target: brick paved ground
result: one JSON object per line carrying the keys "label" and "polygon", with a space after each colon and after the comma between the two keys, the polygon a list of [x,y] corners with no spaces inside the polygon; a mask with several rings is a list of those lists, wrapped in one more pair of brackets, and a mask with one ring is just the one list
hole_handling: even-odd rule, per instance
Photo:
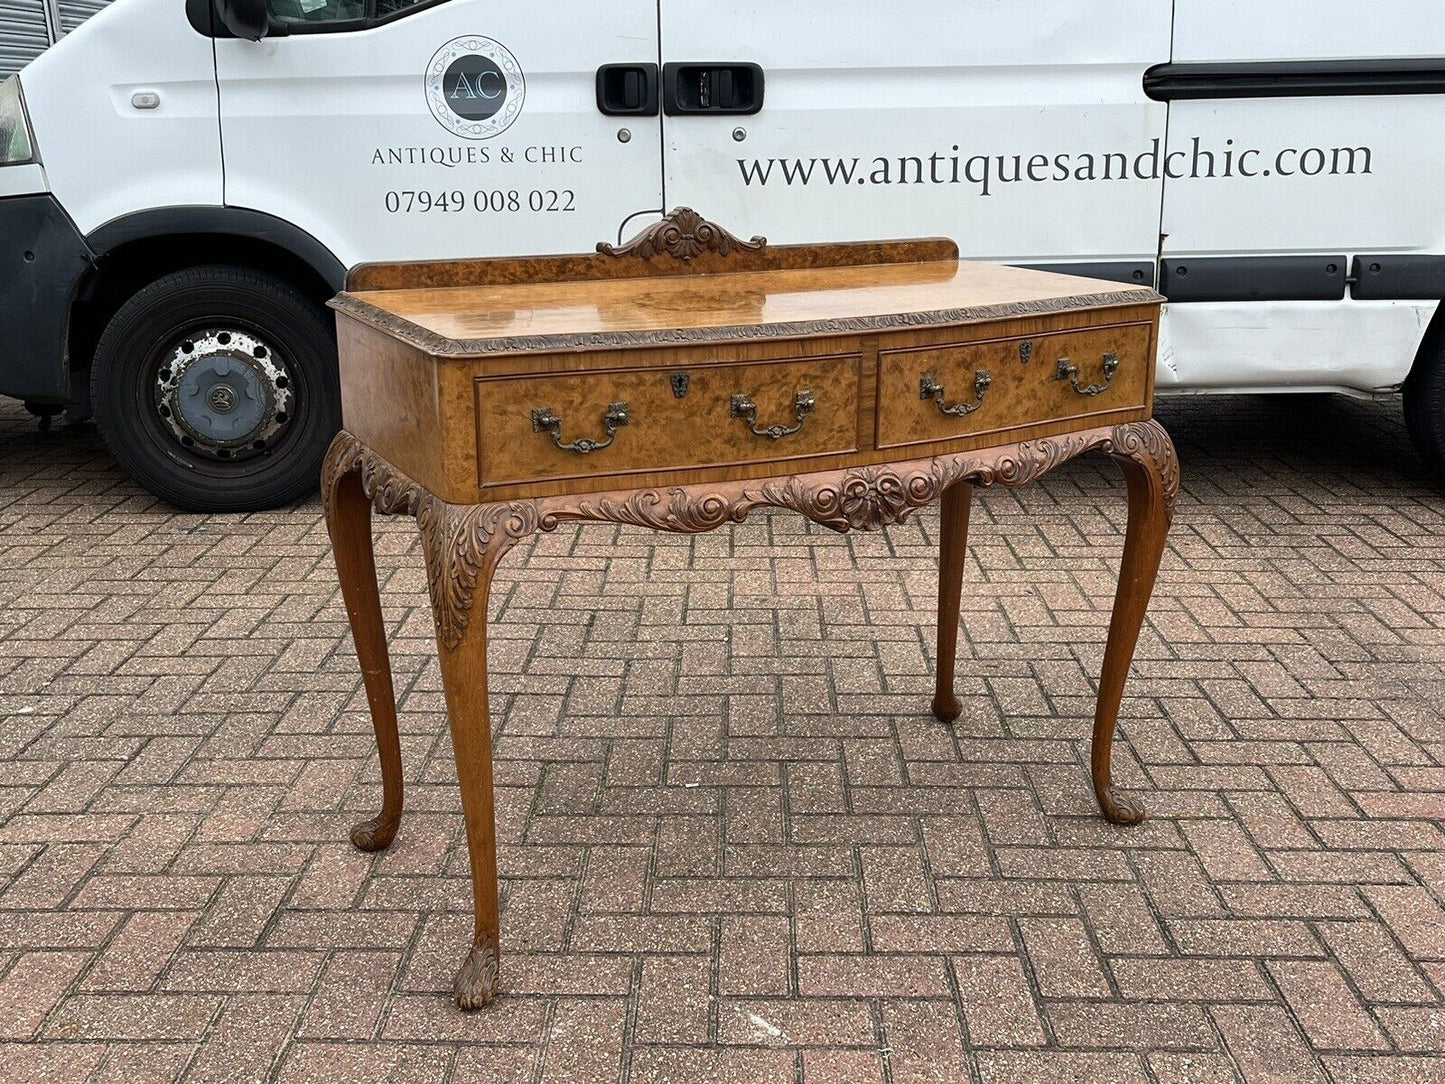
{"label": "brick paved ground", "polygon": [[1115,772],[1154,814],[1132,831],[1096,819],[1084,767],[1093,678],[1099,667],[1124,511],[1120,480],[1106,459],[1076,463],[1034,490],[980,494],[967,569],[958,725],[930,719],[936,516],[878,535],[842,538],[780,513],[698,540],[605,528],[559,531],[507,560],[492,601],[506,995],[487,1012],[459,1015],[446,993],[470,931],[466,861],[419,553],[409,524],[382,523],[379,548],[401,705],[409,810],[392,852],[373,860],[348,848],[346,828],[378,805],[378,766],[317,503],[249,517],[175,515],[120,478],[89,429],[41,436],[13,403],[0,409],[0,1073],[5,1081],[799,1081],[1442,1082],[1445,1070],[1445,498],[1420,476],[1392,407],[1338,401],[1227,399],[1165,407],[1185,462],[1184,496],[1125,708]]}

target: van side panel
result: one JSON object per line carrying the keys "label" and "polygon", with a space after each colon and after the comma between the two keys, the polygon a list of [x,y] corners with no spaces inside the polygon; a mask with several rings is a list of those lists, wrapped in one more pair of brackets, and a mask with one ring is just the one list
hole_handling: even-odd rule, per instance
{"label": "van side panel", "polygon": [[1401,58],[1445,55],[1445,27],[1439,0],[1377,0],[1371,4],[1350,0],[1271,0],[1265,5],[1256,0],[1175,0],[1174,62],[1309,60],[1331,58]]}
{"label": "van side panel", "polygon": [[[21,78],[37,142],[51,190],[83,234],[127,213],[156,207],[221,204],[222,186],[218,104],[212,43],[190,27],[181,0],[117,0],[25,68]],[[131,100],[139,91],[152,92],[160,97],[155,109],[137,109]]]}
{"label": "van side panel", "polygon": [[1158,171],[1168,107],[1143,95],[1143,71],[1169,58],[1170,4],[1161,0],[1042,0],[894,5],[858,0],[813,4],[721,5],[692,0],[660,0],[663,62],[744,61],[760,64],[767,83],[761,110],[753,116],[675,115],[663,120],[667,202],[705,209],[712,218],[785,242],[940,235],[954,238],[968,258],[1037,264],[1080,261],[1152,263],[1157,253],[1162,182]]}
{"label": "van side panel", "polygon": [[[1239,292],[1259,300],[1169,304],[1158,376],[1158,388],[1317,388],[1382,389],[1399,385],[1409,370],[1441,295],[1404,296],[1404,283],[1438,281],[1417,257],[1436,255],[1445,270],[1445,206],[1438,193],[1445,165],[1445,93],[1381,93],[1413,59],[1437,67],[1445,52],[1445,25],[1439,0],[1272,0],[1176,0],[1172,63],[1206,66],[1206,96],[1170,101],[1161,259],[1165,293],[1175,301],[1190,297],[1188,270],[1204,271],[1203,261],[1223,261]],[[1334,300],[1301,301],[1309,282],[1287,273],[1296,256],[1337,273],[1409,254],[1415,275],[1381,278],[1367,301],[1340,282]],[[1284,71],[1297,80],[1319,65],[1350,71],[1349,92],[1263,97],[1250,93],[1248,79],[1268,71]]]}
{"label": "van side panel", "polygon": [[[285,218],[327,245],[347,267],[361,262],[584,251],[616,235],[626,218],[662,206],[660,124],[654,115],[606,116],[596,106],[597,69],[604,64],[657,63],[656,0],[562,0],[548,4],[497,4],[487,0],[449,0],[365,29],[297,33],[261,40],[217,39],[216,51],[224,136],[226,203]],[[493,65],[500,87],[471,85],[464,76],[470,64]],[[483,98],[502,103],[493,113],[472,109]],[[507,66],[506,79],[490,57]]]}

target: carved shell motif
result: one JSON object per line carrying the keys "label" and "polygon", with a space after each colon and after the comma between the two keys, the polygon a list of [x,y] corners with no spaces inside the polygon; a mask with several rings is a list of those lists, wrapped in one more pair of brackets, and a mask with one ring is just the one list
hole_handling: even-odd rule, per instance
{"label": "carved shell motif", "polygon": [[603,242],[598,244],[597,252],[616,257],[634,256],[646,260],[663,253],[681,261],[689,261],[706,251],[725,256],[734,250],[753,251],[762,249],[766,244],[766,238],[757,235],[749,241],[741,240],[722,227],[705,219],[690,207],[679,207],[624,245],[616,246]]}

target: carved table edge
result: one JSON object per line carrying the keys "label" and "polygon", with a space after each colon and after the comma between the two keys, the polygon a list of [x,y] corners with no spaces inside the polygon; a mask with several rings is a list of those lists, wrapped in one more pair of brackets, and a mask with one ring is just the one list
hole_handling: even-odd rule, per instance
{"label": "carved table edge", "polygon": [[1015,486],[1028,483],[1081,454],[1096,450],[1150,464],[1160,477],[1166,514],[1172,516],[1181,474],[1172,441],[1162,425],[1152,419],[898,463],[850,467],[775,478],[691,484],[458,505],[445,502],[343,429],[334,439],[323,462],[321,486],[328,521],[332,518],[338,483],[348,474],[358,473],[363,494],[380,514],[409,514],[417,518],[427,558],[432,605],[441,643],[455,649],[467,626],[479,580],[485,583],[504,554],[531,534],[555,530],[562,522],[608,522],[679,533],[703,533],[746,518],[757,507],[787,508],[835,531],[871,531],[902,522],[957,483]]}
{"label": "carved table edge", "polygon": [[1159,304],[1164,297],[1145,287],[1114,291],[917,312],[833,318],[822,320],[643,330],[581,332],[457,339],[442,335],[356,295],[343,292],[328,301],[329,306],[440,358],[468,358],[497,354],[616,349],[805,337],[951,326],[1085,310]]}

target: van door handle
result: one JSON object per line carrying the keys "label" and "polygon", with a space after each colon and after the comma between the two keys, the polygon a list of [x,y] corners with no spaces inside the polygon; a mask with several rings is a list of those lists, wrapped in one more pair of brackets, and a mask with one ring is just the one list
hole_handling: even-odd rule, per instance
{"label": "van door handle", "polygon": [[596,78],[597,107],[604,115],[629,116],[656,116],[658,112],[659,88],[658,65],[651,63],[605,64],[598,68]]}
{"label": "van door handle", "polygon": [[762,109],[764,94],[764,73],[759,64],[748,62],[675,62],[663,65],[663,110],[669,116],[698,114],[733,115],[755,114]]}

